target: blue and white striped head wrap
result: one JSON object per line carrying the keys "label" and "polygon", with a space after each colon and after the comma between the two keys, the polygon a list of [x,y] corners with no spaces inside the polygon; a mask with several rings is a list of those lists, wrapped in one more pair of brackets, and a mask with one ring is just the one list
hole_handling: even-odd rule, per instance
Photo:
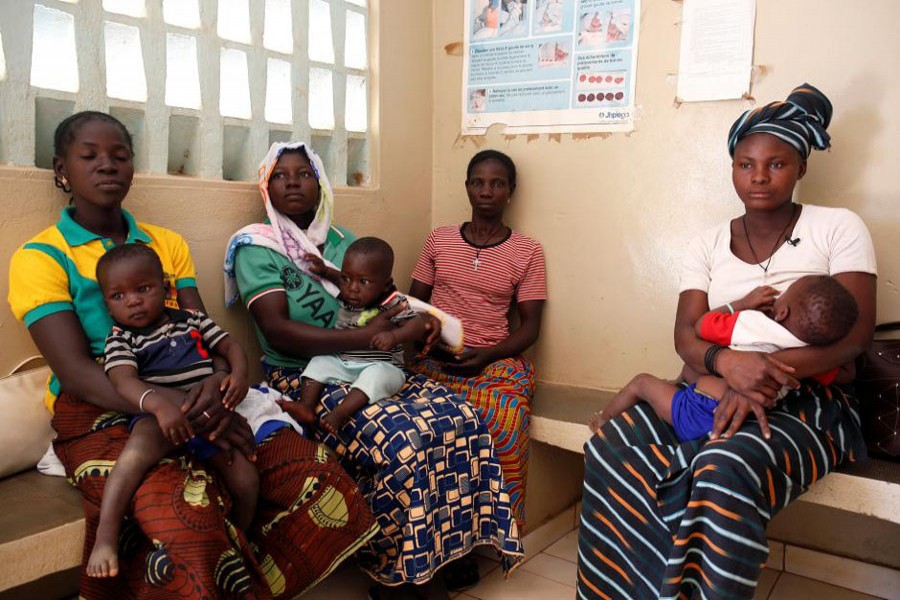
{"label": "blue and white striped head wrap", "polygon": [[823,150],[830,146],[830,137],[826,132],[832,116],[832,105],[826,96],[812,85],[805,83],[793,90],[784,102],[773,102],[743,113],[732,126],[728,138],[729,154],[733,157],[737,144],[746,136],[757,133],[767,133],[775,136],[795,148],[804,159],[808,157],[812,148]]}

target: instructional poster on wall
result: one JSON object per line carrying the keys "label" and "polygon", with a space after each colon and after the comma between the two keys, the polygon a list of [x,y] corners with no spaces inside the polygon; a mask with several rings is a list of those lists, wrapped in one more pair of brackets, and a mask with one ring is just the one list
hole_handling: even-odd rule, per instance
{"label": "instructional poster on wall", "polygon": [[505,133],[617,132],[634,130],[635,84],[640,0],[465,0],[465,44],[463,78],[463,134],[482,134],[493,124],[506,124]]}

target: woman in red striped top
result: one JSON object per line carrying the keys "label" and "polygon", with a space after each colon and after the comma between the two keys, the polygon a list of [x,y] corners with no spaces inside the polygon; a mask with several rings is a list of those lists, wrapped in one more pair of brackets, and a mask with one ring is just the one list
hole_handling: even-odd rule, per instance
{"label": "woman in red striped top", "polygon": [[[436,228],[427,238],[412,277],[411,294],[461,319],[463,323],[465,350],[457,355],[432,356],[418,365],[417,370],[443,383],[474,406],[491,431],[520,529],[524,529],[524,489],[528,456],[528,426],[534,382],[533,366],[521,354],[538,339],[544,302],[547,298],[545,263],[542,247],[537,241],[507,226],[503,220],[516,186],[516,169],[511,159],[500,151],[486,150],[475,155],[468,164],[466,188],[472,211],[471,222]],[[519,325],[511,330],[509,316],[513,304],[518,309]]]}

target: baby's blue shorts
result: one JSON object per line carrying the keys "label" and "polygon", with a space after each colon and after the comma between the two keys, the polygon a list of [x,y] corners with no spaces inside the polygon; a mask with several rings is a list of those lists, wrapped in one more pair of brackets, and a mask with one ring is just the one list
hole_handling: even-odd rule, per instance
{"label": "baby's blue shorts", "polygon": [[717,400],[696,389],[695,383],[679,388],[673,397],[671,410],[673,425],[679,441],[684,442],[699,439],[708,435],[713,425],[713,414],[718,404]]}

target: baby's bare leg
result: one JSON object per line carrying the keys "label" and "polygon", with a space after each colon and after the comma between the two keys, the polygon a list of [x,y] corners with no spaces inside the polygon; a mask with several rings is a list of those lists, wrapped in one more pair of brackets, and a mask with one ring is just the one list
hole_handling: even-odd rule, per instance
{"label": "baby's bare leg", "polygon": [[358,388],[352,388],[337,407],[330,413],[323,418],[322,423],[325,428],[331,433],[336,435],[339,430],[350,417],[369,403],[369,398],[363,391]]}
{"label": "baby's bare leg", "polygon": [[301,380],[301,392],[299,402],[289,414],[299,422],[304,423],[314,423],[316,419],[316,408],[320,399],[321,395],[325,388],[325,384],[310,378],[304,377]]}
{"label": "baby's bare leg", "polygon": [[108,477],[104,489],[95,541],[86,570],[89,577],[115,577],[118,573],[118,540],[124,515],[132,497],[148,470],[174,448],[163,436],[154,417],[149,416],[139,420],[134,424],[129,438],[116,461],[115,465]]}
{"label": "baby's bare leg", "polygon": [[221,451],[208,461],[222,479],[233,501],[232,516],[232,521],[239,529],[246,531],[252,522],[256,509],[259,486],[259,475],[256,466],[252,463],[240,452],[233,452],[231,464],[227,464],[226,456]]}
{"label": "baby's bare leg", "polygon": [[683,366],[680,376],[681,380],[688,383],[695,383],[703,375],[685,363]]}
{"label": "baby's bare leg", "polygon": [[705,375],[698,378],[696,384],[696,389],[717,400],[721,400],[728,388],[728,386],[724,379],[719,377]]}
{"label": "baby's bare leg", "polygon": [[305,377],[301,379],[301,395],[299,401],[283,400],[276,401],[282,410],[298,422],[308,426],[310,431],[314,430],[314,426],[316,419],[316,407],[325,385],[312,379]]}
{"label": "baby's bare leg", "polygon": [[679,387],[657,377],[647,374],[640,374],[635,377],[616,395],[605,409],[592,416],[588,424],[592,431],[596,433],[607,422],[641,401],[645,401],[651,405],[657,415],[662,418],[668,423],[672,423],[671,412],[672,399]]}

